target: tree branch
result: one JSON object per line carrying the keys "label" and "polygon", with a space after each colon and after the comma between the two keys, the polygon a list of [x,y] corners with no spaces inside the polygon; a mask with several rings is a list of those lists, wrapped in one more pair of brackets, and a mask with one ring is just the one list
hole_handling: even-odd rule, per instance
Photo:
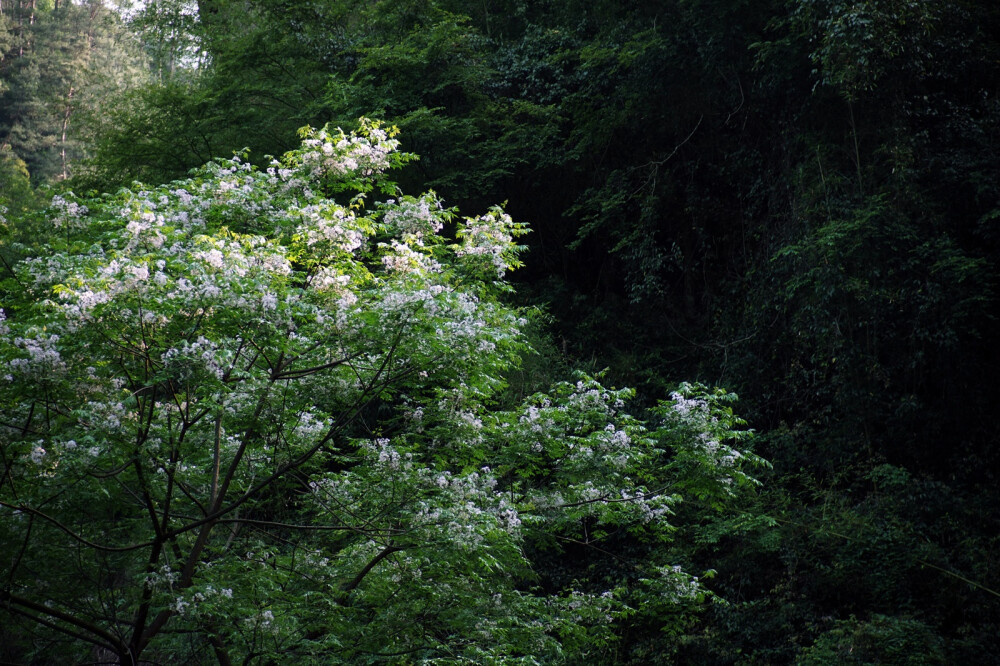
{"label": "tree branch", "polygon": [[344,596],[358,587],[371,570],[387,557],[392,554],[404,550],[404,548],[398,546],[388,545],[365,565],[357,575],[348,583],[342,586],[341,590]]}
{"label": "tree branch", "polygon": [[[54,608],[37,603],[14,594],[5,590],[0,590],[0,601],[11,610],[49,627],[118,653],[127,652],[127,647],[115,636],[91,623]],[[101,640],[77,633],[66,629],[53,622],[48,621],[26,612],[11,607],[18,606],[42,615],[51,617],[81,629]]]}
{"label": "tree branch", "polygon": [[154,545],[155,541],[149,541],[127,546],[117,547],[105,546],[92,542],[85,538],[77,534],[59,521],[41,511],[28,506],[16,505],[0,500],[0,506],[6,507],[16,511],[22,511],[39,517],[47,521],[72,538],[83,545],[96,550],[108,552],[129,552],[149,547]]}

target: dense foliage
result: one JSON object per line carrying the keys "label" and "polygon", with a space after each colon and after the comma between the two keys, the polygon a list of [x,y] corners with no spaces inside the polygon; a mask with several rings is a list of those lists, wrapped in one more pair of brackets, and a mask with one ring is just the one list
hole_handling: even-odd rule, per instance
{"label": "dense foliage", "polygon": [[[719,574],[705,585],[724,601],[661,630],[653,616],[675,618],[667,608],[616,620],[617,647],[604,658],[617,663],[831,663],[999,663],[1000,610],[996,588],[998,472],[995,425],[1000,247],[1000,163],[995,148],[1000,131],[1000,9],[990,0],[644,0],[633,2],[562,0],[319,0],[307,3],[248,0],[157,0],[128,18],[149,59],[152,83],[130,88],[125,103],[102,110],[69,171],[76,191],[171,181],[213,158],[249,147],[248,159],[266,170],[270,157],[296,147],[301,124],[355,126],[358,116],[382,117],[402,128],[409,149],[421,155],[397,175],[408,192],[430,188],[465,210],[484,210],[499,200],[514,218],[532,221],[525,263],[509,301],[545,310],[552,335],[527,326],[532,346],[543,352],[499,373],[516,385],[493,406],[506,409],[570,366],[609,370],[602,381],[637,386],[633,413],[658,424],[654,403],[687,379],[737,390],[763,456],[775,463],[755,507],[735,519],[705,518],[709,498],[677,505],[672,550],[691,572],[712,568]],[[632,563],[661,556],[637,538],[601,535],[629,564],[609,555],[576,567],[573,548],[552,551],[530,540],[524,544],[556,590],[599,574],[630,580]],[[61,174],[34,154],[0,155],[0,195],[14,212],[32,208],[39,181]],[[49,234],[48,217],[27,214],[10,223],[0,254],[10,265],[39,251],[28,246]],[[0,117],[18,107],[0,97]],[[0,71],[14,72],[10,55]]]}

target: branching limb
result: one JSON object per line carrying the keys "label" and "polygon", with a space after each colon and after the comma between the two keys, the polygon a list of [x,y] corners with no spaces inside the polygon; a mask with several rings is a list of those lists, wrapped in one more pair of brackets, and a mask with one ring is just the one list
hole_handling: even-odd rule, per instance
{"label": "branching limb", "polygon": [[[0,590],[0,602],[8,609],[43,625],[66,634],[120,654],[126,651],[127,647],[115,636],[96,625],[71,615],[58,609],[41,604],[19,596],[5,590]],[[59,621],[80,629],[85,633],[78,632],[60,625]]]}
{"label": "branching limb", "polygon": [[148,541],[126,546],[117,547],[103,546],[93,542],[81,536],[59,521],[43,512],[32,507],[21,505],[16,505],[0,500],[0,505],[7,508],[17,511],[21,511],[39,517],[53,525],[79,543],[89,548],[100,551],[121,553],[134,551],[149,547],[153,545],[155,541]]}

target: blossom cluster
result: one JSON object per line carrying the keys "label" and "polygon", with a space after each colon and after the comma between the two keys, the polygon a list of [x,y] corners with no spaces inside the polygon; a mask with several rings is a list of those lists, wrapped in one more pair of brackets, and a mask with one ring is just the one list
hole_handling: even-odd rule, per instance
{"label": "blossom cluster", "polygon": [[641,580],[650,590],[659,595],[669,604],[679,604],[694,601],[705,595],[706,591],[701,585],[698,577],[687,573],[678,565],[655,567],[653,572],[656,576]]}
{"label": "blossom cluster", "polygon": [[487,537],[499,529],[517,537],[522,521],[517,508],[498,487],[498,479],[487,466],[475,471],[460,473],[428,466],[412,451],[393,444],[388,438],[358,441],[368,464],[347,474],[342,474],[315,481],[311,487],[324,501],[343,508],[356,507],[365,497],[382,489],[391,494],[393,488],[405,487],[420,499],[403,498],[390,514],[396,526],[414,530],[424,529],[437,538],[444,536],[458,548],[469,549],[482,544]]}
{"label": "blossom cluster", "polygon": [[670,435],[668,445],[673,451],[675,465],[687,469],[689,476],[687,483],[696,485],[695,477],[711,483],[703,493],[719,496],[732,496],[736,485],[756,485],[756,480],[747,472],[749,468],[767,466],[765,461],[748,450],[737,447],[751,436],[751,431],[740,429],[746,424],[734,415],[729,405],[736,397],[718,389],[711,391],[702,386],[684,383],[656,411]]}
{"label": "blossom cluster", "polygon": [[303,166],[308,170],[309,175],[315,178],[326,174],[339,175],[356,174],[362,176],[370,176],[386,170],[390,165],[390,156],[398,149],[399,141],[391,137],[393,133],[382,128],[378,123],[363,121],[360,134],[346,134],[339,129],[332,133],[325,128],[305,132],[300,158]]}
{"label": "blossom cluster", "polygon": [[391,200],[387,201],[383,216],[383,222],[390,231],[400,234],[404,239],[410,236],[418,239],[440,233],[448,213],[442,210],[442,204],[433,193],[428,193],[418,198],[403,196],[399,201]]}
{"label": "blossom cluster", "polygon": [[487,213],[475,218],[466,218],[465,223],[458,233],[461,242],[456,251],[457,256],[476,257],[484,261],[495,271],[497,278],[502,278],[508,269],[517,268],[520,264],[516,258],[517,247],[514,243],[514,238],[526,232],[524,225],[514,222],[510,216],[497,207]]}
{"label": "blossom cluster", "polygon": [[608,389],[592,378],[585,377],[576,382],[556,385],[549,393],[533,397],[520,410],[495,417],[487,434],[490,439],[511,442],[505,448],[512,470],[536,469],[561,482],[528,489],[523,500],[535,519],[551,525],[571,525],[585,518],[609,525],[646,525],[655,531],[669,529],[668,519],[678,498],[667,488],[650,484],[650,479],[637,476],[637,470],[656,468],[660,455],[642,424],[620,411],[632,392]]}
{"label": "blossom cluster", "polygon": [[77,201],[75,201],[72,193],[67,193],[65,196],[61,195],[54,196],[50,203],[51,221],[56,228],[67,226],[78,226],[81,220],[88,212],[87,206],[81,204]]}
{"label": "blossom cluster", "polygon": [[[20,355],[10,360],[6,364],[11,373],[30,376],[47,377],[65,370],[66,364],[60,353],[58,346],[60,336],[56,334],[37,333],[34,337],[14,337],[12,341],[14,347],[26,355]],[[12,381],[13,377],[9,374],[6,381]]]}

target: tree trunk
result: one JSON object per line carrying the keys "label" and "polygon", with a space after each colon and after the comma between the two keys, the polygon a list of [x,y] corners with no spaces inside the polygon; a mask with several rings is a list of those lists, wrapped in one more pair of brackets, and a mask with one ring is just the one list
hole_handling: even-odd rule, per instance
{"label": "tree trunk", "polygon": [[68,127],[72,113],[72,100],[74,93],[74,89],[71,85],[68,96],[62,124],[61,139],[61,167],[62,165],[61,179],[65,181],[68,177],[68,169],[66,153],[66,149],[67,133]]}

